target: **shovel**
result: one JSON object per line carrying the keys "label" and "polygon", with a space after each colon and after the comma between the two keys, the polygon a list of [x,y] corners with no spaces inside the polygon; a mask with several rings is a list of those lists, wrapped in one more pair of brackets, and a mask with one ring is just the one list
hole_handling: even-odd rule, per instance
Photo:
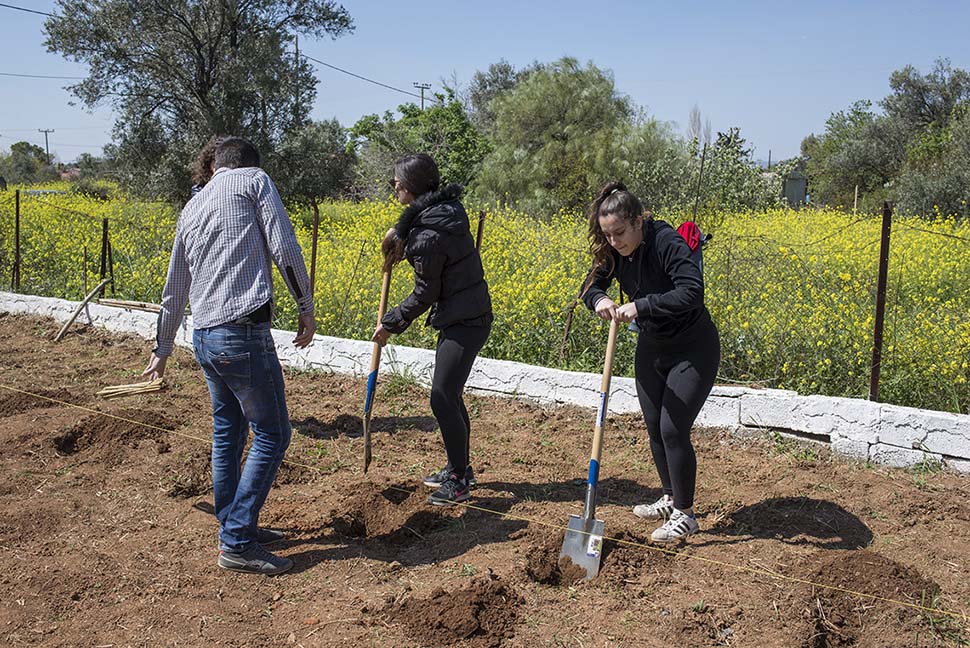
{"label": "shovel", "polygon": [[[381,357],[382,347],[376,341],[373,345],[372,356],[368,378],[364,409],[363,425],[364,445],[364,473],[368,470],[372,457],[372,446],[370,428],[371,414],[374,394],[376,390],[376,386]],[[387,305],[391,274],[390,268],[386,267],[383,274],[377,321],[378,326],[384,317]]]}
{"label": "shovel", "polygon": [[594,518],[602,441],[602,431],[608,409],[608,403],[618,326],[618,322],[614,318],[611,322],[600,391],[600,404],[594,428],[593,442],[589,467],[585,503],[582,516],[570,515],[560,555],[560,565],[565,557],[585,572],[585,580],[590,580],[596,577],[599,571],[604,529],[603,521]]}

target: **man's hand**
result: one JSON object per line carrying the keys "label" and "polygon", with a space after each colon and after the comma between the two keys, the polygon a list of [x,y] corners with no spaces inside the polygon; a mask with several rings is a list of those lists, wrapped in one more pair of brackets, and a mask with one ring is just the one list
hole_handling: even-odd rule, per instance
{"label": "man's hand", "polygon": [[596,304],[594,309],[597,316],[604,320],[608,321],[614,319],[618,307],[616,303],[612,301],[609,297],[602,297]]}
{"label": "man's hand", "polygon": [[615,311],[615,317],[619,322],[628,323],[636,319],[638,315],[638,313],[635,302],[631,302],[618,307]]}
{"label": "man's hand", "polygon": [[298,348],[306,348],[312,341],[316,326],[314,315],[313,313],[306,313],[300,315],[298,319],[298,328],[297,335],[294,340],[294,345]]}
{"label": "man's hand", "polygon": [[391,333],[385,329],[382,325],[378,325],[372,337],[372,341],[376,343],[382,347],[385,346],[388,340]]}
{"label": "man's hand", "polygon": [[147,377],[151,380],[162,378],[166,367],[167,357],[158,357],[153,351],[148,365],[141,375]]}

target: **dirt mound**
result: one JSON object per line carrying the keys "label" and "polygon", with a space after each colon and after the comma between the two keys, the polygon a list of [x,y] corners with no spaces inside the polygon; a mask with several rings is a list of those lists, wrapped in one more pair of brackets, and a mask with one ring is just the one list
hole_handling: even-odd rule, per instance
{"label": "dirt mound", "polygon": [[164,486],[166,495],[176,499],[186,499],[200,496],[211,489],[211,457],[209,452],[202,450],[195,450],[187,454],[181,455],[174,459],[170,469],[166,474]]}
{"label": "dirt mound", "polygon": [[[646,539],[630,532],[620,531],[611,539],[605,539],[599,574],[595,581],[628,584],[638,582],[651,574],[657,575],[668,572],[671,563],[676,557],[660,552],[656,552],[639,545],[650,544]],[[567,559],[559,559],[563,541],[563,533],[533,538],[530,549],[526,553],[526,564],[525,571],[530,580],[543,584],[569,586],[582,581],[586,572]]]}
{"label": "dirt mound", "polygon": [[111,412],[112,416],[101,414],[87,416],[68,428],[62,430],[53,439],[54,448],[61,455],[71,455],[89,450],[97,449],[106,461],[120,461],[123,456],[125,447],[136,447],[139,440],[147,438],[155,438],[159,453],[167,452],[169,448],[167,434],[158,428],[170,430],[176,426],[160,413],[135,409],[126,409],[116,412]]}
{"label": "dirt mound", "polygon": [[546,537],[544,541],[540,540],[534,543],[526,554],[526,575],[533,581],[544,584],[569,586],[583,580],[586,573],[584,569],[576,565],[567,557],[560,558],[564,534],[558,533]]}
{"label": "dirt mound", "polygon": [[615,583],[630,584],[644,580],[654,580],[669,572],[676,557],[669,553],[647,547],[657,547],[648,538],[629,531],[620,531],[613,536],[615,539],[605,541],[601,569],[601,573],[604,578]]}
{"label": "dirt mound", "polygon": [[[805,612],[809,627],[808,636],[802,644],[803,648],[879,647],[892,648],[917,645],[917,636],[932,633],[926,616],[918,610],[826,588],[810,587]],[[926,579],[917,571],[871,551],[859,550],[827,552],[812,563],[802,578],[820,584],[915,604],[929,606],[941,589],[933,582]]]}
{"label": "dirt mound", "polygon": [[383,610],[388,619],[406,626],[412,635],[424,645],[443,646],[455,645],[457,641],[471,648],[497,648],[507,639],[513,636],[519,608],[525,601],[499,577],[487,577],[473,581],[467,588],[449,592],[438,588],[426,599],[407,598],[401,601],[389,603]]}
{"label": "dirt mound", "polygon": [[375,539],[392,543],[410,543],[440,529],[463,512],[455,507],[446,509],[428,506],[426,499],[428,495],[407,484],[355,484],[353,493],[344,499],[344,509],[331,511],[331,525],[337,533],[354,538]]}
{"label": "dirt mound", "polygon": [[31,390],[32,394],[46,398],[41,398],[23,393],[0,390],[0,417],[6,417],[16,415],[32,409],[59,406],[49,399],[76,404],[83,401],[64,388],[54,390]]}

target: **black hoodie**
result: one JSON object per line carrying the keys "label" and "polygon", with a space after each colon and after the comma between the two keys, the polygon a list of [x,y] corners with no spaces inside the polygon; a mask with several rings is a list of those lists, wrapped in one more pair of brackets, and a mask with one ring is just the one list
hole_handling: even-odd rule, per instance
{"label": "black hoodie", "polygon": [[589,310],[594,310],[597,302],[604,297],[614,277],[618,279],[621,289],[637,307],[638,315],[636,322],[643,344],[654,350],[678,350],[690,346],[696,338],[713,325],[709,313],[704,305],[704,287],[702,275],[685,240],[667,222],[651,220],[645,223],[643,242],[628,258],[611,249],[613,268],[601,267],[595,272],[592,284],[582,297]]}
{"label": "black hoodie", "polygon": [[405,256],[415,270],[415,287],[411,294],[383,317],[382,324],[389,332],[397,334],[405,331],[416,318],[433,306],[428,322],[438,330],[457,323],[474,326],[490,324],[492,318],[490,297],[480,257],[471,234],[467,213],[459,200],[462,190],[461,186],[452,184],[437,192],[429,192],[419,197],[403,211],[395,227],[398,237],[405,241]]}

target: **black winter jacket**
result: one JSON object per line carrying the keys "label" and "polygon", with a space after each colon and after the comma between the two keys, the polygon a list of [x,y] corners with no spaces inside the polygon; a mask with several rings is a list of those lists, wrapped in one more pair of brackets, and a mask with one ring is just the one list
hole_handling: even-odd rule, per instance
{"label": "black winter jacket", "polygon": [[428,323],[438,330],[457,323],[468,325],[486,325],[492,322],[490,297],[480,257],[471,234],[467,213],[459,200],[462,190],[461,186],[452,184],[437,192],[430,192],[419,197],[403,211],[395,227],[398,237],[405,241],[405,256],[414,269],[415,286],[411,294],[383,317],[382,324],[389,332],[397,334],[405,331],[416,318],[433,306]]}
{"label": "black winter jacket", "polygon": [[589,310],[594,310],[597,302],[604,297],[614,277],[618,279],[621,289],[636,305],[638,313],[636,324],[641,336],[641,341],[648,348],[656,350],[678,350],[689,346],[701,335],[712,332],[713,324],[704,303],[704,287],[702,275],[685,240],[665,221],[650,220],[645,223],[643,242],[631,256],[625,258],[612,249],[613,267],[601,267],[595,271],[590,287],[582,297]]}

